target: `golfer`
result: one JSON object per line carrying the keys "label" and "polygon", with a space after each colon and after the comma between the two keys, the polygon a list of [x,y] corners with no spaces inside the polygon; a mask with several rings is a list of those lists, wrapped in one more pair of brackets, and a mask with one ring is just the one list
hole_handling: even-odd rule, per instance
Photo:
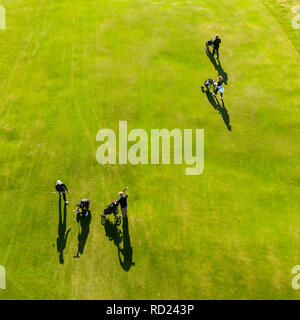
{"label": "golfer", "polygon": [[216,96],[218,91],[219,91],[221,96],[220,99],[223,100],[223,94],[224,90],[223,85],[223,77],[221,76],[219,76],[218,81],[219,82],[215,83],[215,89],[213,95]]}
{"label": "golfer", "polygon": [[128,187],[127,187],[122,191],[121,191],[118,193],[120,197],[119,201],[121,209],[122,215],[122,219],[127,218],[127,203],[128,193],[127,195],[126,190],[128,190]]}
{"label": "golfer", "polygon": [[55,187],[60,196],[63,195],[63,198],[66,205],[68,205],[68,200],[67,202],[66,197],[65,193],[68,192],[68,193],[70,192],[67,187],[64,183],[61,182],[63,181],[58,180]]}
{"label": "golfer", "polygon": [[217,59],[219,59],[219,46],[221,42],[221,40],[217,34],[213,42],[213,51],[212,55],[214,56],[215,52],[217,53]]}

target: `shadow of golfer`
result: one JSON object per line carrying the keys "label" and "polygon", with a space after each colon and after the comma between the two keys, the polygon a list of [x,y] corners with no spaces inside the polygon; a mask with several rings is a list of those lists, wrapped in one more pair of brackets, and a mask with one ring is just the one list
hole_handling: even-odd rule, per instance
{"label": "shadow of golfer", "polygon": [[122,224],[123,232],[123,248],[122,250],[119,246],[118,249],[118,255],[120,264],[123,269],[128,272],[132,266],[136,265],[135,264],[132,260],[133,260],[133,249],[131,245],[130,237],[129,232],[128,218],[124,218],[126,219],[123,219],[123,226]]}
{"label": "shadow of golfer", "polygon": [[118,249],[123,239],[123,237],[122,233],[115,224],[110,221],[108,218],[105,222],[104,226],[105,232],[106,235],[109,240],[109,241],[113,241],[114,244]]}
{"label": "shadow of golfer", "polygon": [[90,229],[90,225],[92,217],[91,215],[91,211],[89,209],[89,213],[88,216],[80,215],[78,213],[77,217],[77,221],[80,226],[79,225],[78,240],[78,250],[76,256],[74,256],[74,258],[78,258],[80,257],[78,256],[83,254],[86,243],[89,233]]}
{"label": "shadow of golfer", "polygon": [[230,118],[227,110],[224,103],[224,100],[222,100],[222,107],[220,104],[217,98],[214,98],[212,94],[210,92],[206,92],[206,95],[208,100],[215,110],[219,111],[228,130],[231,131],[232,128],[230,124]]}
{"label": "shadow of golfer", "polygon": [[218,72],[218,76],[222,76],[223,78],[224,84],[228,85],[227,84],[228,80],[228,76],[227,74],[222,67],[220,60],[218,59],[219,58],[215,59],[210,50],[206,50],[206,53],[208,57],[213,65],[216,71]]}
{"label": "shadow of golfer", "polygon": [[66,246],[68,235],[71,230],[70,228],[66,233],[66,222],[67,224],[66,218],[67,214],[66,205],[64,205],[64,214],[62,215],[61,201],[61,197],[59,197],[59,219],[58,228],[57,247],[57,251],[59,254],[59,262],[60,264],[64,264],[64,261],[63,252]]}

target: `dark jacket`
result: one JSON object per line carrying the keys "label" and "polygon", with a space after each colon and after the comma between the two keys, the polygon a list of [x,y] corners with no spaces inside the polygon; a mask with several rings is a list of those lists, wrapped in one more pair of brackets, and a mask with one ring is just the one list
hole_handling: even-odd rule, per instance
{"label": "dark jacket", "polygon": [[66,185],[64,184],[56,184],[56,189],[59,193],[60,192],[68,191],[68,189]]}
{"label": "dark jacket", "polygon": [[221,86],[223,84],[223,80],[219,80],[217,84],[217,86]]}
{"label": "dark jacket", "polygon": [[213,45],[214,45],[214,48],[219,48],[220,42],[221,44],[221,39],[219,38],[215,38]]}
{"label": "dark jacket", "polygon": [[120,198],[119,201],[121,208],[126,208],[127,206],[127,201],[128,195],[126,194],[125,196]]}

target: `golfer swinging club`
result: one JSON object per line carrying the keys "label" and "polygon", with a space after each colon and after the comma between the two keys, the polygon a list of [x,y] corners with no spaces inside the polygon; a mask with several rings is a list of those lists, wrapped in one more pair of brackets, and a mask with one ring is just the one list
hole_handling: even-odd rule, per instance
{"label": "golfer swinging club", "polygon": [[126,190],[128,190],[128,187],[127,187],[122,191],[121,191],[118,193],[120,197],[119,201],[121,209],[122,215],[122,219],[127,218],[127,203],[128,193],[127,195]]}
{"label": "golfer swinging club", "polygon": [[65,184],[63,183],[59,180],[58,180],[56,185],[55,187],[61,198],[61,195],[63,195],[63,198],[66,205],[68,205],[68,200],[67,202],[65,193],[68,192],[68,193],[70,192]]}

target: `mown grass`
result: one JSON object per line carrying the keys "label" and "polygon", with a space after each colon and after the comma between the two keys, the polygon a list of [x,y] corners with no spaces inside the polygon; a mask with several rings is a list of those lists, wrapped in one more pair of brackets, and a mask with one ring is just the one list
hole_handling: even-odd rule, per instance
{"label": "mown grass", "polygon": [[[1,188],[0,263],[7,268],[7,290],[0,292],[1,299],[299,299],[299,293],[291,288],[291,268],[300,262],[298,244],[300,239],[299,204],[299,69],[299,31],[291,30],[289,4],[278,10],[279,1],[235,0],[214,2],[200,1],[115,1],[99,0],[29,1],[11,0],[2,2],[7,11],[7,30],[0,32],[0,104],[1,142],[0,165]],[[205,129],[205,168],[202,176],[185,176],[185,166],[99,165],[95,157],[97,149],[96,134],[100,128],[117,129],[119,120],[128,120],[128,129],[143,128],[149,132],[153,128]],[[126,272],[119,263],[117,246],[106,236],[99,218],[103,209],[125,185],[129,185],[129,233],[134,265]],[[228,130],[220,113],[214,109],[200,89],[203,81],[218,74],[204,51],[204,42],[218,33],[222,37],[221,62],[229,81],[225,88],[225,104],[232,131]],[[71,190],[67,212],[67,230],[71,228],[64,252],[64,264],[60,264],[56,244],[58,233],[58,198],[52,193],[57,178],[62,179]],[[92,221],[82,256],[77,260],[78,232],[73,208],[83,196],[92,199]]]}

